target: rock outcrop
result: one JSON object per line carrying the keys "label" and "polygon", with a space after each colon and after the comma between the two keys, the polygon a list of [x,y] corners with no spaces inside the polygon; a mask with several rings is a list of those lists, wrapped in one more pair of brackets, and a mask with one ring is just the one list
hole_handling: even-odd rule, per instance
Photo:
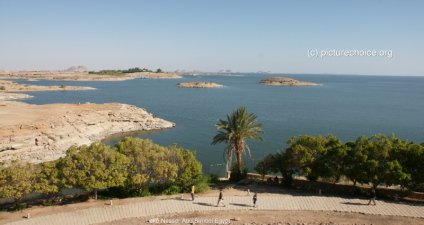
{"label": "rock outcrop", "polygon": [[177,87],[183,87],[200,88],[208,88],[223,87],[223,85],[218,84],[210,82],[186,82],[184,83],[179,83],[178,82]]}
{"label": "rock outcrop", "polygon": [[323,86],[320,84],[313,83],[302,81],[296,80],[291,78],[281,77],[271,77],[273,78],[268,78],[264,79],[259,82],[260,84],[271,85],[292,86]]}
{"label": "rock outcrop", "polygon": [[5,80],[0,80],[0,92],[18,92],[39,91],[66,91],[87,90],[95,90],[96,88],[91,87],[69,86],[64,85],[58,86],[54,85],[46,86],[34,85],[30,84],[26,84],[22,82],[9,81]]}
{"label": "rock outcrop", "polygon": [[17,102],[0,101],[1,112],[0,117],[0,161],[7,162],[11,160],[16,159],[35,163],[57,159],[65,155],[66,151],[70,146],[75,145],[91,144],[102,139],[107,135],[128,131],[161,129],[172,128],[176,124],[155,117],[144,109],[131,105],[115,103],[101,104],[63,104],[33,105]]}
{"label": "rock outcrop", "polygon": [[26,94],[12,93],[0,92],[0,101],[5,101],[18,100],[23,99],[32,98],[33,96]]}

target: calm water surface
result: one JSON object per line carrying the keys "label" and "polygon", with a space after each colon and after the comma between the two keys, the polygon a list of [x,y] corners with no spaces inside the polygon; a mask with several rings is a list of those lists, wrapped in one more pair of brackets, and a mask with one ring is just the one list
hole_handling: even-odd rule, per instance
{"label": "calm water surface", "polygon": [[[184,148],[197,151],[197,159],[203,163],[205,172],[212,168],[208,165],[223,163],[222,153],[225,145],[210,146],[211,141],[217,130],[215,126],[218,118],[225,119],[227,114],[240,106],[246,106],[248,111],[257,115],[259,122],[263,124],[265,142],[247,140],[252,152],[252,158],[257,160],[266,154],[286,147],[285,142],[293,136],[300,135],[324,135],[332,133],[344,142],[353,141],[361,135],[369,136],[380,133],[387,135],[394,132],[397,137],[420,143],[424,141],[424,122],[423,118],[424,106],[424,77],[384,76],[326,75],[283,75],[295,79],[322,84],[324,86],[312,87],[270,86],[257,84],[261,79],[277,75],[251,74],[240,74],[244,76],[187,76],[181,79],[138,79],[125,81],[83,82],[45,81],[23,82],[41,85],[60,84],[95,87],[99,90],[52,92],[35,92],[27,93],[36,97],[23,101],[32,104],[91,102],[98,103],[119,102],[138,106],[160,118],[177,123],[176,127],[168,130],[135,132],[113,135],[103,141],[108,144],[113,145],[125,136],[130,136],[152,139],[155,143],[166,146],[175,143]],[[225,87],[206,89],[176,87],[177,82],[206,81],[225,85]]]}

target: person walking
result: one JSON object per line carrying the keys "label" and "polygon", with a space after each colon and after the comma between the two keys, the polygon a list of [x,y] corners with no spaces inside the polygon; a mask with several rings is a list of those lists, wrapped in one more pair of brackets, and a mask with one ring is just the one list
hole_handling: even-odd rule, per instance
{"label": "person walking", "polygon": [[195,188],[194,184],[192,184],[191,189],[191,193],[192,201],[194,201],[194,198]]}
{"label": "person walking", "polygon": [[279,180],[277,176],[274,178],[274,183],[275,185],[279,185]]}
{"label": "person walking", "polygon": [[376,198],[376,194],[374,189],[373,188],[370,194],[370,199],[368,203],[369,206],[372,200],[373,201],[375,206],[376,204],[375,200]]}
{"label": "person walking", "polygon": [[253,205],[254,203],[253,207],[257,207],[256,203],[257,199],[257,192],[255,192],[253,196]]}
{"label": "person walking", "polygon": [[224,201],[223,197],[223,193],[221,189],[220,192],[217,205],[216,207],[219,207],[219,203],[222,203],[224,206],[225,208],[226,204],[222,201]]}

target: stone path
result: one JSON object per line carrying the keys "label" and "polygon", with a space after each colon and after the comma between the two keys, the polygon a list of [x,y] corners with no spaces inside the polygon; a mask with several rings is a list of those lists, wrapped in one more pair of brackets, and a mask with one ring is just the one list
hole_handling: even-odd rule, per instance
{"label": "stone path", "polygon": [[315,210],[349,212],[380,215],[392,215],[424,218],[424,205],[421,204],[377,201],[377,206],[367,205],[368,200],[352,198],[331,197],[317,196],[296,196],[285,195],[281,196],[258,196],[258,208],[252,208],[252,196],[229,196],[224,198],[226,207],[216,207],[217,197],[197,197],[193,203],[190,199],[168,199],[134,203],[123,205],[105,205],[105,206],[60,213],[20,220],[7,224],[14,225],[28,225],[36,224],[40,225],[49,224],[74,225],[91,224],[135,217],[145,217],[158,215],[183,212],[204,211],[233,210]]}

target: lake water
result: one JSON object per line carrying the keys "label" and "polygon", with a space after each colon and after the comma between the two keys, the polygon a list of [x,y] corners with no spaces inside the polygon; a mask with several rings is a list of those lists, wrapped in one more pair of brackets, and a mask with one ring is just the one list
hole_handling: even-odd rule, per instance
{"label": "lake water", "polygon": [[[252,157],[245,156],[246,161],[251,165],[267,153],[286,148],[286,141],[293,136],[302,135],[324,135],[332,133],[344,142],[351,141],[362,135],[370,136],[379,133],[387,135],[394,132],[397,137],[420,143],[424,141],[424,77],[332,75],[291,74],[283,75],[295,79],[322,84],[323,86],[298,87],[290,86],[270,86],[258,84],[261,79],[280,75],[252,74],[238,74],[244,76],[186,76],[181,79],[139,79],[124,81],[91,82],[39,81],[23,81],[27,83],[43,85],[91,86],[99,89],[87,91],[29,92],[36,97],[22,101],[33,104],[90,102],[97,103],[119,102],[138,106],[160,118],[176,123],[176,128],[157,131],[144,131],[113,135],[103,141],[111,146],[126,136],[131,136],[152,139],[155,143],[166,146],[177,142],[180,147],[196,151],[198,160],[204,165],[204,171],[221,173],[222,166],[215,167],[209,165],[224,163],[222,155],[224,144],[214,146],[210,145],[217,131],[215,126],[218,118],[225,119],[227,115],[240,106],[246,106],[249,112],[257,115],[259,123],[263,124],[265,142],[248,140],[247,142],[251,149]],[[206,81],[225,85],[225,87],[206,89],[176,87],[177,82]]]}

